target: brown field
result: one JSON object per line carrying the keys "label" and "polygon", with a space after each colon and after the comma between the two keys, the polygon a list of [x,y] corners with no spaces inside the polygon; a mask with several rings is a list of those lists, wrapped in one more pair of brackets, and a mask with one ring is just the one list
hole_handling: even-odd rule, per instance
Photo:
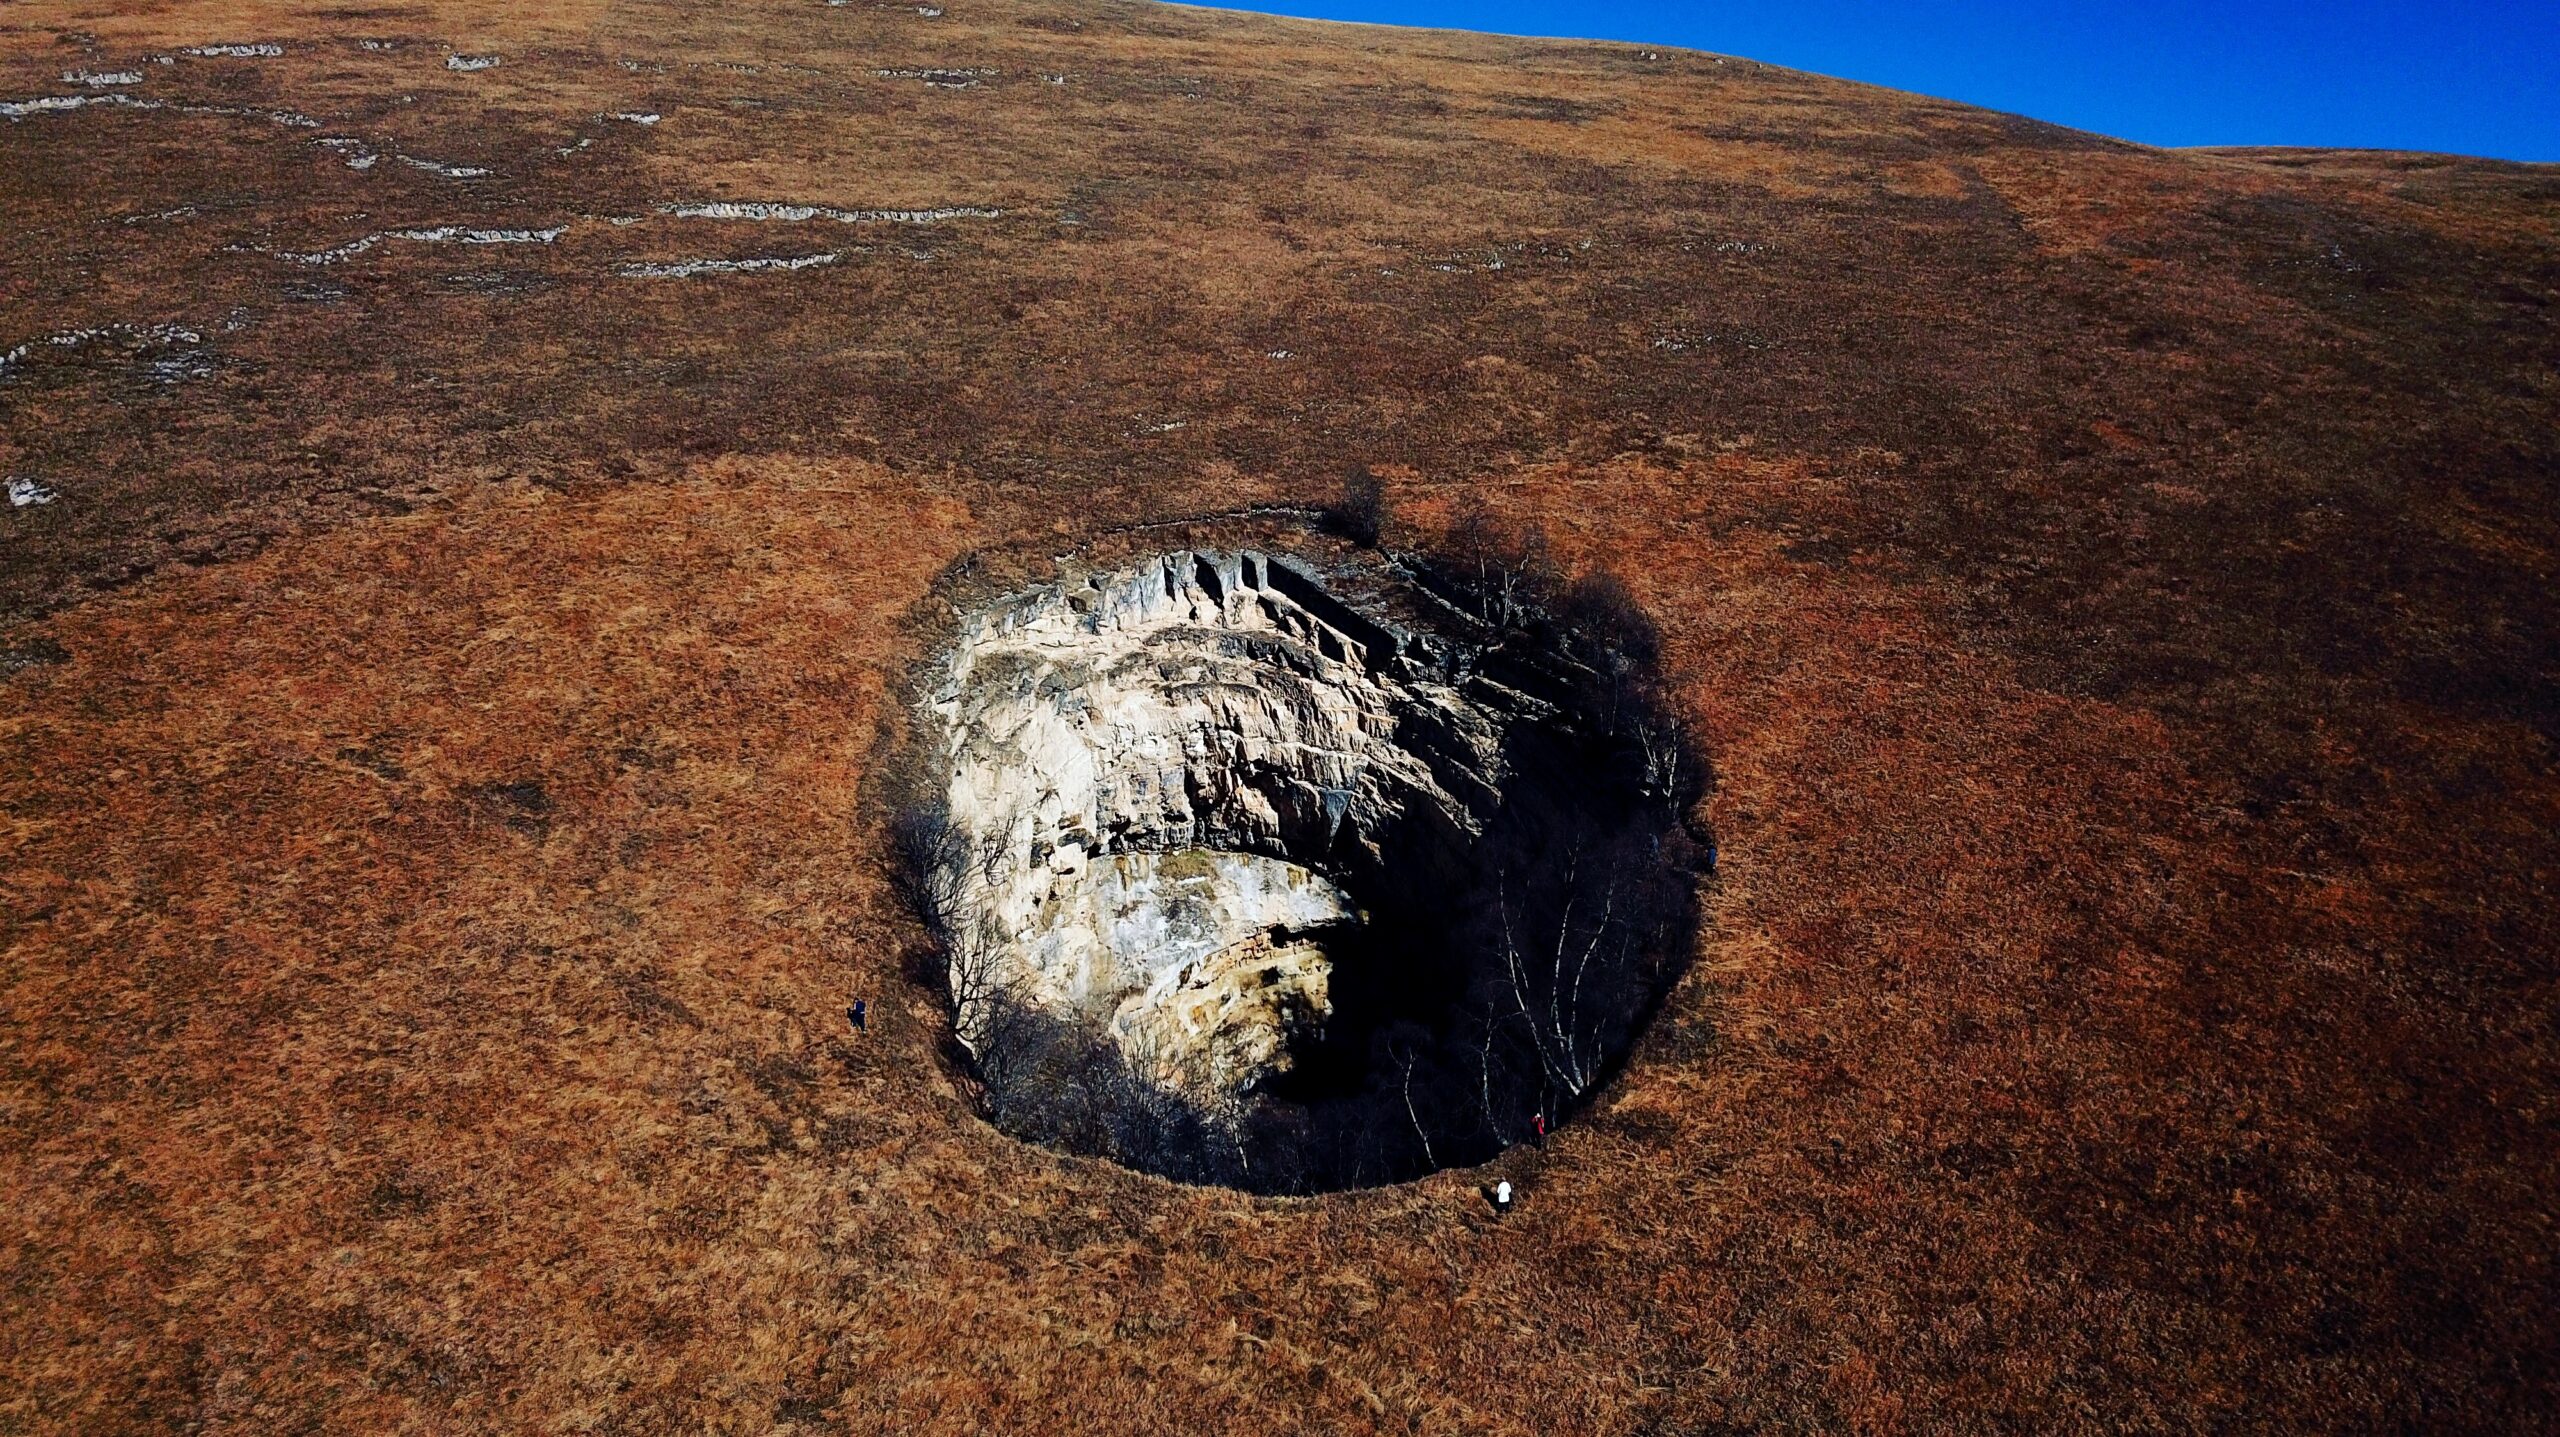
{"label": "brown field", "polygon": [[[150,101],[0,118],[0,353],[0,471],[55,493],[0,516],[0,1431],[1172,1433],[2522,1432],[2560,1429],[2560,1035],[2553,890],[2560,881],[2560,170],[2430,156],[2153,149],[1707,54],[1329,26],[1106,0],[445,6],[23,1],[0,9],[0,101],[97,92],[62,72],[135,70]],[[942,571],[976,550],[1067,551],[1133,522],[1329,497],[1354,464],[1385,475],[1403,541],[1474,496],[1621,576],[1652,611],[1718,781],[1704,808],[1723,855],[1693,965],[1621,1080],[1546,1147],[1501,1159],[1525,1200],[1497,1222],[1466,1173],[1310,1200],[1191,1189],[1011,1142],[976,1118],[886,885],[871,789]],[[656,205],[716,201],[1002,211],[929,223],[687,219]],[[279,257],[435,226],[561,232],[547,243],[380,241],[328,264]],[[833,254],[813,267],[641,278],[620,265]],[[221,42],[282,44],[272,59],[174,55]]]}

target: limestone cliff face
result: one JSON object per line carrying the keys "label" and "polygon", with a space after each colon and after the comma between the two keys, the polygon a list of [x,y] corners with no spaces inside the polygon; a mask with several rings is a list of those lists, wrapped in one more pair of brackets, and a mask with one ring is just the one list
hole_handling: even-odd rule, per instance
{"label": "limestone cliff face", "polygon": [[1326,875],[1353,870],[1392,826],[1418,824],[1455,835],[1475,830],[1499,793],[1506,714],[1499,687],[1464,679],[1445,645],[1371,619],[1334,598],[1310,570],[1278,555],[1181,551],[1117,572],[1083,575],[1017,596],[970,620],[953,647],[933,700],[944,731],[950,817],[967,842],[959,943],[998,980],[1029,1001],[1098,1026],[1146,1069],[1191,1086],[1239,1092],[1283,1063],[1292,1025],[1322,1022],[1329,1009],[1322,928],[1358,920],[1350,897]]}
{"label": "limestone cliff face", "polygon": [[1259,854],[1190,849],[1174,853],[1124,852],[1087,858],[1072,844],[1057,849],[1029,942],[1014,944],[1006,967],[1046,1005],[1107,1019],[1106,1031],[1142,1071],[1166,1083],[1224,1091],[1239,1089],[1285,1064],[1287,1033],[1298,1024],[1320,1023],[1329,1009],[1330,965],[1320,943],[1298,935],[1357,916],[1341,889],[1302,865]]}

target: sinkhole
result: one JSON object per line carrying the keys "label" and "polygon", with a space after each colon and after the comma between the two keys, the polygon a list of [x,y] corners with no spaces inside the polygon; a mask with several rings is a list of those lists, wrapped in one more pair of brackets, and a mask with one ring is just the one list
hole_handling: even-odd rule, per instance
{"label": "sinkhole", "polygon": [[1658,691],[1653,628],[1612,579],[1565,583],[1497,562],[1455,566],[1353,550],[1324,560],[1245,548],[1177,550],[1100,568],[1065,560],[1061,576],[969,609],[919,685],[917,750],[895,824],[904,885],[936,938],[935,976],[988,1117],[1009,1134],[1182,1180],[1284,1194],[1376,1185],[1481,1162],[1569,1117],[1611,1076],[1690,948],[1701,852],[1684,823],[1705,773]]}

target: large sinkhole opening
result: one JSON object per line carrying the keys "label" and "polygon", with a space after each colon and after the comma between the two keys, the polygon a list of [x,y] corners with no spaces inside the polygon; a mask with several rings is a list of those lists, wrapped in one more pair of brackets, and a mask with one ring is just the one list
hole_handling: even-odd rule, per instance
{"label": "large sinkhole opening", "polygon": [[1703,776],[1655,688],[1652,628],[1612,581],[1528,586],[1510,569],[1187,549],[1035,586],[969,612],[924,686],[923,775],[897,818],[902,868],[932,931],[952,1023],[994,1123],[1011,1134],[1183,1180],[1286,1193],[1380,1184],[1479,1162],[1566,1119],[1612,1074],[1688,948],[1695,919],[1696,851],[1681,821]]}

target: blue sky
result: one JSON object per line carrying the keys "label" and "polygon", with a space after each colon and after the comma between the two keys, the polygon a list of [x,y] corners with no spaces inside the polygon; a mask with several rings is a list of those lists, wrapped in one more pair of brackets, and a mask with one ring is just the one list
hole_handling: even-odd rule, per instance
{"label": "blue sky", "polygon": [[1859,4],[1841,0],[1740,4],[1698,0],[1260,0],[1236,7],[1327,19],[1632,41],[1697,48],[1979,104],[2157,145],[2294,144],[2432,150],[2560,162],[2560,3],[2356,3],[2084,3]]}

